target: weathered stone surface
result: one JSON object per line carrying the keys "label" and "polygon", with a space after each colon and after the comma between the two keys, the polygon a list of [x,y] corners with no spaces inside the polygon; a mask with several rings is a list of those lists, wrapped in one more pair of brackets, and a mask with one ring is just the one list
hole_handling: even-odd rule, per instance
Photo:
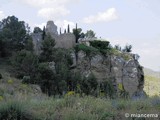
{"label": "weathered stone surface", "polygon": [[55,40],[56,40],[56,44],[55,47],[60,48],[64,48],[68,49],[69,48],[73,48],[75,45],[75,38],[74,34],[70,33],[65,33],[67,34],[62,34],[58,36]]}
{"label": "weathered stone surface", "polygon": [[[82,75],[86,75],[85,76],[91,73],[93,73],[99,82],[100,81],[107,80],[111,79],[113,81],[113,85],[115,86],[118,87],[118,84],[122,84],[126,92],[128,92],[130,96],[134,96],[136,92],[136,94],[143,93],[144,77],[143,79],[144,74],[142,68],[139,64],[137,60],[132,57],[132,55],[130,55],[130,59],[126,60],[121,56],[112,55],[108,56],[105,57],[99,54],[100,55],[94,55],[96,56],[92,57],[91,61],[88,60],[84,52],[80,51],[78,54],[78,62],[76,70],[77,68],[80,72],[81,70]],[[72,56],[74,56],[75,55],[73,53]],[[76,57],[72,57],[74,58]],[[117,89],[119,88],[115,88]]]}
{"label": "weathered stone surface", "polygon": [[40,54],[41,50],[40,52],[41,48],[40,50],[41,46],[42,38],[42,33],[32,33],[31,36],[33,41],[34,47],[34,51],[36,54]]}
{"label": "weathered stone surface", "polygon": [[[54,23],[53,21],[48,21],[46,27],[46,31],[45,31],[47,35],[51,35],[52,38],[54,38],[56,43],[55,48],[66,48],[64,49],[73,48],[75,45],[75,38],[74,34],[70,33],[66,33],[62,34],[59,35],[57,31],[57,27]],[[34,49],[37,54],[41,53],[40,52],[41,43],[42,39],[42,33],[33,33],[32,36],[33,41],[34,45]]]}
{"label": "weathered stone surface", "polygon": [[[105,56],[98,54],[92,57],[91,61],[86,56],[84,52],[80,51],[79,53],[78,51],[78,60],[76,61],[75,53],[74,52],[70,53],[73,60],[73,65],[70,67],[73,67],[75,71],[76,70],[80,71],[81,74],[87,77],[89,74],[93,73],[97,79],[98,81],[109,80],[113,81],[113,85],[117,88],[119,84],[122,84],[126,92],[128,92],[130,96],[133,96],[140,93],[140,95],[143,93],[144,77],[143,69],[142,68],[137,61],[139,56],[134,54],[126,53],[120,53],[117,55],[113,55],[115,54]],[[68,49],[69,48],[73,48],[75,45],[75,37],[73,34],[69,33],[58,35],[57,28],[57,27],[52,20],[47,23],[46,29],[46,33],[51,35],[51,37],[55,39],[56,44],[55,47],[58,48],[64,48]],[[41,43],[42,39],[42,33],[37,33],[32,35],[34,46],[34,48],[37,54],[41,53],[40,52]],[[54,62],[51,66],[52,66],[54,70]]]}
{"label": "weathered stone surface", "polygon": [[49,34],[47,33],[52,34],[58,35],[57,28],[57,27],[54,23],[53,21],[48,21],[46,27],[46,33]]}

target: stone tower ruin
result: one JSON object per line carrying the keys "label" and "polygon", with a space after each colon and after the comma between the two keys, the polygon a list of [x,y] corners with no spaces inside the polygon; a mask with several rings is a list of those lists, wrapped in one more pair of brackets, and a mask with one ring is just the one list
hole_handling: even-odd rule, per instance
{"label": "stone tower ruin", "polygon": [[[48,21],[46,27],[46,35],[51,35],[51,37],[55,40],[56,46],[55,44],[55,48],[62,48],[66,49],[73,48],[75,45],[75,37],[73,33],[68,33],[58,34],[57,27],[54,23],[53,21]],[[40,52],[41,45],[42,39],[42,33],[32,33],[32,35],[31,35],[33,40],[34,48],[36,54],[39,54]]]}

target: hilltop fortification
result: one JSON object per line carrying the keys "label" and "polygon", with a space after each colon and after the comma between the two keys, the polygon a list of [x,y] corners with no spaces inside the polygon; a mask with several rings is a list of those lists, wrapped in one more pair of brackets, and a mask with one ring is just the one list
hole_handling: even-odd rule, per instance
{"label": "hilltop fortification", "polygon": [[[144,97],[145,93],[143,92],[144,82],[144,75],[143,70],[139,63],[137,57],[138,59],[137,55],[120,51],[114,52],[116,53],[109,54],[105,56],[101,54],[95,54],[90,60],[86,58],[88,57],[84,51],[79,51],[77,54],[78,60],[76,60],[76,56],[74,51],[72,51],[71,56],[72,56],[73,64],[72,66],[75,66],[70,70],[73,71],[78,71],[82,74],[81,75],[86,77],[93,73],[99,82],[100,83],[102,83],[109,80],[114,87],[115,91],[128,93],[131,97],[135,98]],[[46,34],[50,34],[52,38],[54,38],[56,43],[55,48],[63,48],[67,49],[72,48],[75,46],[75,38],[74,34],[70,33],[68,33],[58,34],[57,30],[57,26],[55,25],[53,21],[48,21],[46,27]],[[32,35],[34,46],[35,51],[38,55],[40,53],[40,49],[42,38],[42,33],[33,33]],[[84,39],[80,39],[79,41],[79,45],[80,43],[88,45],[89,42]]]}
{"label": "hilltop fortification", "polygon": [[[70,33],[68,33],[58,34],[57,27],[54,23],[53,21],[48,21],[46,27],[46,31],[45,29],[46,34],[50,34],[52,38],[54,38],[56,43],[55,48],[67,48],[65,49],[73,48],[75,45],[75,38],[74,34]],[[32,33],[32,37],[34,45],[34,49],[37,54],[39,54],[40,50],[41,43],[42,39],[42,34],[41,32],[39,33]]]}

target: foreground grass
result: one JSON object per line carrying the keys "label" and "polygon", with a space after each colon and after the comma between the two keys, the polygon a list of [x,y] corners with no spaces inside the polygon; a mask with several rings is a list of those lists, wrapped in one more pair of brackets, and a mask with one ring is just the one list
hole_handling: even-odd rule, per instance
{"label": "foreground grass", "polygon": [[[140,113],[147,114],[147,113],[154,114],[160,114],[160,98],[156,97],[148,98],[144,100],[138,100],[136,101],[120,99],[111,100],[102,98],[97,98],[89,96],[81,97],[75,96],[73,95],[61,98],[57,98],[49,97],[41,93],[38,86],[25,84],[22,84],[21,81],[11,76],[8,71],[9,67],[5,64],[0,64],[0,72],[4,78],[0,80],[0,120],[159,120],[160,116],[155,118],[126,118],[124,113],[135,114],[142,114]],[[149,94],[156,95],[151,90],[159,91],[159,87],[157,83],[158,79],[147,77],[147,80],[150,82],[149,85],[157,86],[156,89],[149,89]],[[145,89],[147,93],[148,89]]]}
{"label": "foreground grass", "polygon": [[[89,96],[83,97],[71,96],[67,96],[69,97],[60,98],[56,98],[36,99],[28,99],[24,101],[20,100],[11,100],[1,101],[0,104],[0,119],[2,119],[3,113],[11,117],[12,115],[17,116],[15,115],[20,115],[27,120],[124,120],[153,120],[151,119],[156,120],[160,119],[160,116],[157,118],[127,118],[125,117],[125,113],[134,114],[134,113],[141,114],[160,114],[160,98],[156,97],[150,98],[144,100],[140,100],[136,101],[119,99],[113,100],[104,99],[91,97]],[[9,115],[5,111],[9,112],[10,111]],[[13,120],[11,119],[3,119],[6,120]],[[10,106],[19,106],[17,107],[13,107]],[[29,114],[30,118],[30,119],[28,117]],[[20,119],[15,119],[18,120],[22,120]],[[10,109],[12,108],[12,112]]]}

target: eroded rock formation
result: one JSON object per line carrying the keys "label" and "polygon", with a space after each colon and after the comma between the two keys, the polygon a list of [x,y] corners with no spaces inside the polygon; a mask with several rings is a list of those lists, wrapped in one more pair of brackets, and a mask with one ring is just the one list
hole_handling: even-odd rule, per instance
{"label": "eroded rock formation", "polygon": [[[118,54],[109,54],[105,56],[100,54],[98,54],[94,55],[91,59],[88,59],[84,52],[80,51],[79,53],[78,51],[78,61],[76,61],[76,57],[74,51],[71,55],[73,59],[74,64],[71,66],[75,66],[73,70],[78,70],[84,76],[89,76],[89,74],[93,73],[99,82],[107,80],[111,80],[113,85],[117,92],[122,87],[125,91],[129,93],[130,96],[135,98],[138,97],[143,97],[144,95],[143,89],[144,83],[144,75],[143,70],[138,61],[138,57],[137,55],[123,52],[121,52]],[[54,38],[56,43],[55,47],[58,48],[66,48],[64,49],[73,48],[75,45],[75,36],[71,33],[58,34],[57,29],[57,27],[52,20],[47,22],[46,30],[46,34],[49,34]],[[34,46],[34,48],[37,54],[39,55],[42,38],[42,33],[33,33],[32,35]]]}
{"label": "eroded rock formation", "polygon": [[[135,54],[126,53],[122,53],[118,55],[111,54],[106,56],[105,56],[98,54],[92,57],[90,61],[86,56],[84,52],[80,51],[78,54],[78,61],[76,69],[80,71],[82,75],[87,76],[85,77],[89,76],[89,74],[93,73],[99,82],[107,80],[111,80],[114,87],[115,87],[116,91],[119,91],[119,86],[122,85],[124,90],[129,93],[130,96],[133,97],[138,97],[136,98],[144,97],[143,87],[144,85],[144,75],[143,70],[138,61]],[[74,60],[75,65],[76,64],[75,57],[76,56],[72,55]]]}

